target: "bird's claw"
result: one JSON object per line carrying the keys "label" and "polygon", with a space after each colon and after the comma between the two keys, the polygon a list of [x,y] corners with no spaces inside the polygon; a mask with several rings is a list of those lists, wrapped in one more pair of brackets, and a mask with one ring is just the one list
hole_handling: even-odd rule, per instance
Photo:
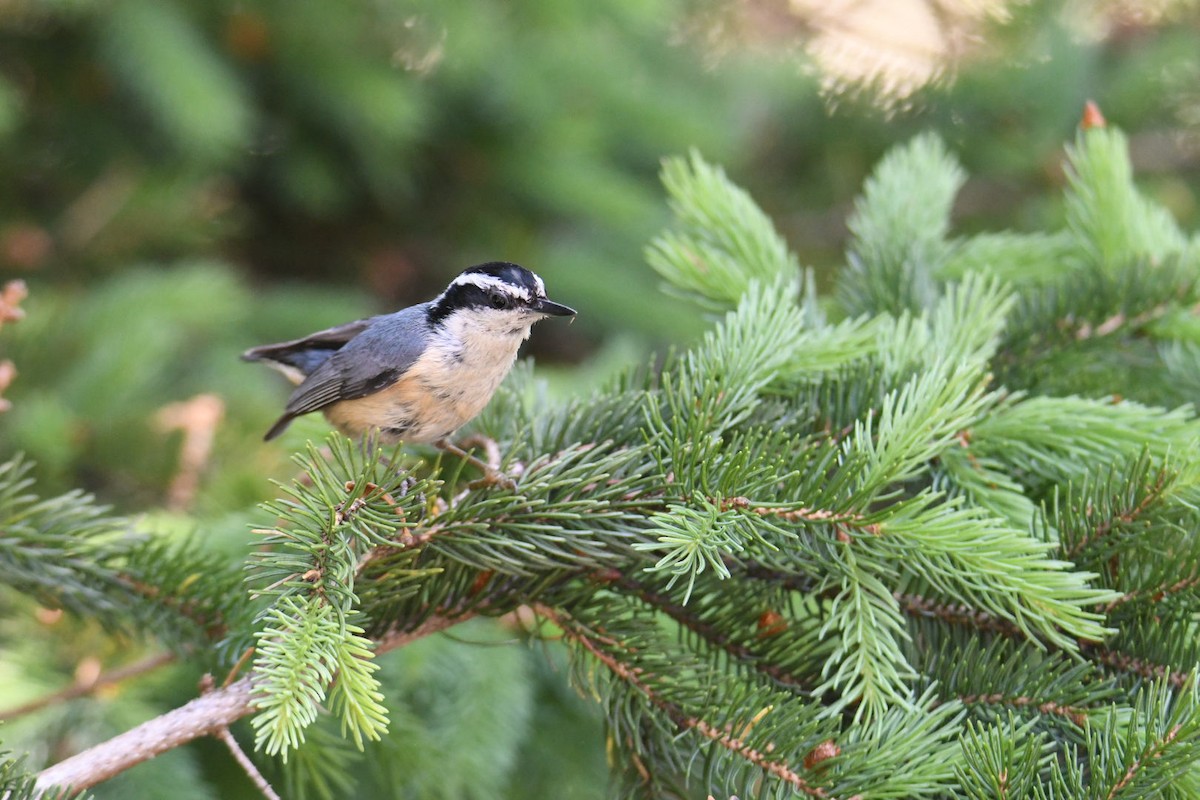
{"label": "bird's claw", "polygon": [[510,491],[515,491],[517,487],[516,481],[511,478],[501,471],[494,469],[487,469],[483,477],[468,483],[468,488],[473,489],[487,488],[493,486],[499,486]]}
{"label": "bird's claw", "polygon": [[[504,473],[496,466],[473,455],[446,439],[442,439],[434,444],[440,448],[456,455],[475,466],[483,472],[483,477],[467,484],[469,489],[485,488],[498,485],[513,492],[517,486],[515,481]],[[492,461],[499,462],[499,452],[494,441],[479,436]]]}

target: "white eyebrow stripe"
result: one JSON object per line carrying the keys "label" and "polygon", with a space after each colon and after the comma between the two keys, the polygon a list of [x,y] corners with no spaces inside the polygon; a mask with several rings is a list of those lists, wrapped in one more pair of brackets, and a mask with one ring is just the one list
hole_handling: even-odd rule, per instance
{"label": "white eyebrow stripe", "polygon": [[528,301],[532,299],[528,290],[523,287],[516,286],[504,280],[484,274],[476,273],[459,274],[451,283],[451,286],[458,285],[472,285],[485,290],[498,290],[502,292]]}
{"label": "white eyebrow stripe", "polygon": [[536,285],[536,293],[538,297],[546,297],[546,292],[543,280],[535,274],[533,275]]}

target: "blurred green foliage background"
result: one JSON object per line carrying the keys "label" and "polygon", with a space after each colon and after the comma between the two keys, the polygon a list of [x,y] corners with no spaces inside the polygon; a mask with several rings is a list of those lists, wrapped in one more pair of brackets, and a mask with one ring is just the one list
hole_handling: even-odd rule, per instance
{"label": "blurred green foliage background", "polygon": [[[755,194],[808,265],[828,270],[839,262],[845,217],[868,169],[888,147],[930,127],[944,136],[973,177],[955,209],[961,231],[1055,223],[1061,211],[1043,200],[1061,180],[1060,153],[1089,97],[1133,137],[1135,166],[1147,189],[1189,225],[1197,215],[1194,178],[1200,169],[1199,14],[1194,3],[991,3],[992,14],[953,12],[956,6],[988,8],[990,3],[881,3],[874,15],[898,14],[891,43],[833,5],[818,14],[799,1],[631,0],[579,4],[541,0],[464,4],[383,0],[345,5],[220,2],[7,0],[0,9],[0,270],[31,283],[30,316],[4,343],[22,374],[9,393],[17,405],[0,426],[2,446],[31,453],[55,488],[84,485],[124,508],[152,507],[174,474],[178,444],[147,423],[163,405],[209,391],[226,401],[215,457],[236,452],[245,480],[211,469],[199,499],[225,509],[262,495],[258,476],[279,473],[282,448],[258,448],[251,433],[268,423],[283,392],[277,380],[233,360],[244,347],[426,299],[463,267],[485,260],[512,259],[538,270],[557,296],[582,308],[577,325],[540,329],[529,347],[543,364],[585,364],[571,384],[660,344],[693,336],[703,322],[658,291],[640,250],[667,218],[656,174],[661,157],[695,148]],[[896,97],[844,81],[830,88],[830,64],[809,54],[836,29],[859,61],[864,41],[883,64],[925,58],[929,80]],[[906,39],[904,6],[926,10],[941,26],[927,42]]]}
{"label": "blurred green foliage background", "polygon": [[[200,535],[218,560],[243,561],[257,505],[293,474],[289,453],[327,429],[319,418],[300,420],[280,442],[259,441],[286,394],[281,380],[236,359],[242,349],[429,298],[462,267],[494,258],[517,261],[541,273],[555,297],[581,310],[577,324],[538,327],[529,348],[558,391],[582,391],[616,367],[645,359],[655,347],[696,336],[704,321],[659,291],[641,250],[668,217],[657,175],[661,158],[695,148],[755,195],[803,259],[824,277],[840,262],[845,219],[867,171],[887,148],[927,128],[939,131],[972,175],[955,211],[960,231],[1039,227],[1056,222],[1061,150],[1089,97],[1131,137],[1136,171],[1148,192],[1194,229],[1200,168],[1200,10],[1194,2],[809,3],[802,0],[518,0],[466,3],[402,0],[321,3],[172,0],[0,0],[0,279],[22,278],[31,287],[24,321],[0,330],[0,356],[14,360],[20,375],[5,394],[14,406],[0,418],[0,452],[30,454],[44,494],[82,486],[163,536]],[[595,797],[603,793],[603,746],[587,708],[569,694],[542,653],[438,641],[388,657],[413,714],[396,722],[415,738],[476,736],[479,759],[454,763],[455,782],[429,762],[365,777],[360,797]],[[40,616],[21,599],[1,592],[0,706],[14,704],[64,684],[85,659],[116,660],[127,647],[77,623]],[[196,675],[177,675],[19,719],[1,732],[7,743],[51,758],[189,697]],[[219,747],[159,759],[102,789],[101,796],[140,797],[169,772],[190,797],[233,797],[247,790]],[[458,691],[464,699],[505,697],[504,715],[430,709]],[[836,61],[838,56],[884,65],[863,77]],[[456,715],[479,727],[455,732],[436,728]],[[560,763],[538,758],[554,741]],[[203,394],[218,400],[173,409]],[[480,640],[505,636],[485,625]]]}

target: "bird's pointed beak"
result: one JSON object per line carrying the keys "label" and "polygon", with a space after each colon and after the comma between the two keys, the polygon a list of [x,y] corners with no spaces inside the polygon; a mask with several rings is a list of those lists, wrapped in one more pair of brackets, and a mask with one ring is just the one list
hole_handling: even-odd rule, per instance
{"label": "bird's pointed beak", "polygon": [[532,305],[532,309],[539,313],[551,316],[576,316],[576,311],[569,307],[544,298],[540,298]]}

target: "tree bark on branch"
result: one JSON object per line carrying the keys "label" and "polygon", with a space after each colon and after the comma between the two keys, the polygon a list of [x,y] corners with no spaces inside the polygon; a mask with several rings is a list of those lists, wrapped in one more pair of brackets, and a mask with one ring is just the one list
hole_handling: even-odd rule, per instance
{"label": "tree bark on branch", "polygon": [[55,786],[82,790],[102,782],[137,764],[202,736],[210,735],[254,711],[252,680],[247,676],[230,685],[197,698],[181,707],[153,719],[48,768],[38,774],[37,788],[43,791]]}
{"label": "tree bark on branch", "polygon": [[[209,692],[172,711],[155,718],[45,769],[38,774],[36,785],[40,795],[53,787],[69,787],[76,793],[98,784],[136,765],[200,737],[215,734],[256,710],[252,676],[248,676],[229,685]],[[473,614],[452,617],[432,616],[414,630],[389,634],[378,641],[374,652],[378,655],[465,621]]]}

